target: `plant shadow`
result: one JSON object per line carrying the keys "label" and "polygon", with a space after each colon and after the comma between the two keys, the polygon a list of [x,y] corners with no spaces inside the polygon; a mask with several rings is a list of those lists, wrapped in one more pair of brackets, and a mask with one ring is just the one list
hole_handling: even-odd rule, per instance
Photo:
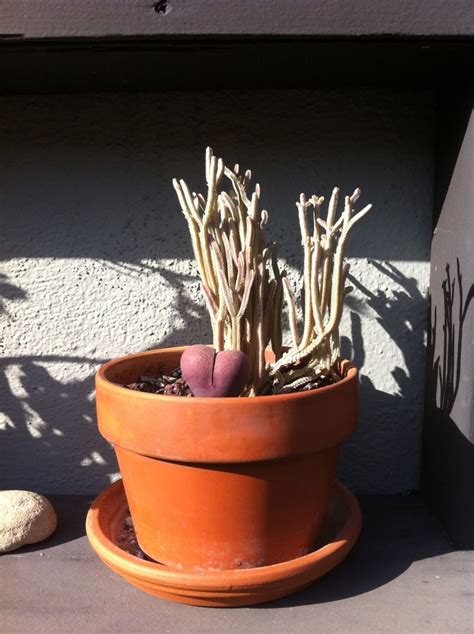
{"label": "plant shadow", "polygon": [[446,527],[453,543],[462,548],[474,548],[474,505],[469,503],[472,498],[472,480],[474,460],[474,444],[467,434],[461,430],[463,420],[470,419],[470,375],[464,376],[462,364],[464,349],[464,332],[466,325],[470,326],[468,319],[471,303],[474,298],[474,283],[465,291],[459,258],[457,258],[455,278],[452,274],[449,262],[445,266],[446,275],[441,285],[442,293],[430,309],[431,323],[428,333],[427,384],[425,409],[424,446],[422,478],[422,487],[431,504]]}
{"label": "plant shadow", "polygon": [[[378,474],[378,489],[381,494],[391,491],[409,491],[418,477],[419,461],[416,450],[420,446],[423,397],[420,388],[424,381],[424,361],[425,357],[424,336],[426,329],[426,298],[420,290],[416,279],[405,275],[397,266],[387,262],[370,261],[370,266],[381,276],[379,285],[386,288],[383,277],[391,281],[392,287],[390,291],[378,289],[374,292],[350,274],[350,283],[359,291],[355,297],[349,296],[346,301],[349,311],[351,337],[341,337],[341,353],[344,358],[350,359],[359,370],[359,420],[357,430],[343,445],[339,473],[340,479],[364,483],[371,479],[364,469],[372,469],[376,466]],[[385,362],[377,361],[379,372],[388,376],[382,389],[376,386],[377,374],[368,375],[364,370],[367,357],[362,327],[371,328],[374,321],[380,325],[394,349],[392,353],[404,363],[393,365],[393,357],[387,355]],[[386,389],[387,383],[394,383],[397,388]]]}
{"label": "plant shadow", "polygon": [[[63,354],[20,355],[4,356],[0,359],[0,439],[2,450],[0,473],[2,488],[28,489],[47,495],[77,491],[94,496],[117,477],[118,467],[112,447],[100,435],[97,428],[94,393],[94,376],[98,367],[108,359],[98,357]],[[161,266],[143,265],[149,274],[160,274],[174,291],[171,309],[180,318],[180,324],[147,347],[166,347],[211,341],[211,332],[205,307],[194,302],[189,289],[189,275],[169,270]],[[0,280],[0,317],[8,319],[12,302],[27,299],[27,293],[3,276]],[[110,264],[124,276],[137,273],[126,264],[115,262]]]}
{"label": "plant shadow", "polygon": [[[76,470],[87,470],[87,480],[93,492],[93,482],[102,481],[110,483],[111,466],[114,462],[111,447],[98,436],[95,421],[95,408],[93,400],[94,381],[93,371],[104,360],[87,357],[52,355],[5,357],[0,361],[0,384],[2,425],[0,429],[2,448],[2,482],[4,488],[27,488],[46,494],[61,490],[65,483],[72,484],[81,477]],[[66,381],[59,378],[64,371],[72,368],[84,377]],[[37,473],[42,473],[39,483]],[[76,442],[79,435],[82,442]]]}

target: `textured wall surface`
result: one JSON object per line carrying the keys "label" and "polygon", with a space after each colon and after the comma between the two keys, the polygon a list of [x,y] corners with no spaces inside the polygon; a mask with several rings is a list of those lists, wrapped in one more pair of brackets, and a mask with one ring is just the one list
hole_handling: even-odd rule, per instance
{"label": "textured wall surface", "polygon": [[251,167],[263,189],[263,205],[270,210],[270,236],[281,243],[280,252],[296,282],[301,261],[295,203],[299,192],[328,194],[336,183],[349,193],[359,184],[363,189],[362,203],[374,202],[375,212],[356,228],[348,249],[356,291],[348,300],[342,329],[344,349],[362,370],[360,427],[343,451],[340,476],[358,492],[401,492],[418,486],[425,352],[424,346],[432,207],[433,106],[429,92],[334,91],[164,93],[151,95],[98,95],[1,98],[0,102],[1,150],[0,163],[1,230],[0,237],[1,278],[0,464],[2,488],[32,488],[45,492],[97,492],[115,477],[117,469],[112,450],[97,434],[94,408],[93,373],[99,363],[111,357],[158,346],[176,345],[210,340],[207,317],[201,303],[186,224],[179,210],[170,179],[183,176],[195,190],[202,188],[204,147],[209,143],[227,160]]}
{"label": "textured wall surface", "polygon": [[262,35],[275,34],[340,36],[383,35],[405,36],[420,35],[472,35],[474,28],[474,12],[471,0],[374,0],[299,0],[295,3],[284,0],[241,0],[237,3],[231,0],[195,0],[163,1],[161,11],[158,2],[145,2],[138,0],[83,0],[79,3],[50,0],[42,0],[41,11],[29,0],[2,0],[0,7],[0,21],[3,33],[12,37],[33,38],[92,37],[183,34],[188,35],[228,35],[243,34]]}

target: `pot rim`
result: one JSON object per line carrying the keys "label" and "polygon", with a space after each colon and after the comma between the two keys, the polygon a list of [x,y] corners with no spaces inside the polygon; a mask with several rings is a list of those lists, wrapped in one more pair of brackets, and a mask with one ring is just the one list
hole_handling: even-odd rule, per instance
{"label": "pot rim", "polygon": [[[337,390],[340,386],[353,380],[358,374],[358,369],[348,360],[342,358],[340,362],[346,375],[336,383],[313,390],[303,391],[284,394],[273,394],[250,397],[195,397],[182,399],[188,403],[191,401],[198,402],[204,405],[212,403],[216,405],[233,404],[252,402],[261,402],[270,398],[274,403],[309,398],[314,398],[315,394],[322,394]],[[114,358],[99,367],[96,373],[96,380],[101,382],[111,391],[121,394],[133,392],[135,398],[146,399],[158,399],[164,403],[169,402],[177,403],[176,395],[168,395],[134,391],[107,378],[106,374],[109,369],[129,360],[156,355],[158,353],[173,353],[184,352],[190,345],[165,348],[158,348]]]}

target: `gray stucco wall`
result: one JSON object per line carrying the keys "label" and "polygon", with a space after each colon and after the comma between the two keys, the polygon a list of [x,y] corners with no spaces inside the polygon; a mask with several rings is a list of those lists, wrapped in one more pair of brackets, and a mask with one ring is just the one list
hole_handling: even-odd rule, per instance
{"label": "gray stucco wall", "polygon": [[196,189],[203,188],[203,150],[208,143],[225,159],[251,168],[262,186],[264,205],[271,211],[269,235],[277,241],[293,275],[301,264],[294,202],[300,192],[327,194],[336,183],[349,193],[360,184],[364,202],[374,202],[375,212],[356,228],[349,250],[356,291],[349,299],[343,323],[344,349],[362,370],[360,426],[344,450],[339,475],[357,492],[398,492],[418,486],[425,353],[424,345],[431,230],[433,163],[433,105],[430,93],[375,91],[306,91],[271,91],[17,97],[0,99],[1,292],[0,463],[2,488],[28,488],[48,492],[97,492],[117,476],[112,449],[97,435],[92,378],[97,365],[109,358],[149,348],[210,340],[207,318],[200,300],[186,224],[179,211],[171,183],[172,176],[184,177]]}

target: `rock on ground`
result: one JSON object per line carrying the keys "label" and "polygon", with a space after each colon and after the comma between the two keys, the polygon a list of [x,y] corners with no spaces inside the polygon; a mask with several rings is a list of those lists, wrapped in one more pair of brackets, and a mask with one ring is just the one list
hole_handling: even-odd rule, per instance
{"label": "rock on ground", "polygon": [[39,494],[27,491],[15,490],[0,491],[0,552],[9,552],[27,544],[32,544],[43,540],[50,536],[56,528],[57,524],[56,514],[51,504],[46,498]]}

